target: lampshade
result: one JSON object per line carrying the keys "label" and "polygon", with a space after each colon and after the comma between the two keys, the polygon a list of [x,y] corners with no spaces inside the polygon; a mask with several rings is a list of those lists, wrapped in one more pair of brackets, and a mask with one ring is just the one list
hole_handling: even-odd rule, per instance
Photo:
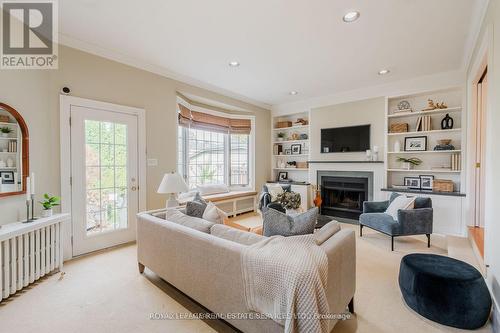
{"label": "lampshade", "polygon": [[159,187],[156,193],[175,193],[186,192],[188,191],[188,187],[181,175],[175,172],[165,174]]}

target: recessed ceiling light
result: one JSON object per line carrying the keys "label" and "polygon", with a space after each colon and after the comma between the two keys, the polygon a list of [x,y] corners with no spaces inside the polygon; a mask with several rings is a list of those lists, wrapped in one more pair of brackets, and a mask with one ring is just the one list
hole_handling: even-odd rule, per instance
{"label": "recessed ceiling light", "polygon": [[229,64],[230,67],[239,67],[240,65],[241,64],[237,61],[230,61]]}
{"label": "recessed ceiling light", "polygon": [[296,91],[290,91],[289,94],[292,95],[296,95],[299,93]]}
{"label": "recessed ceiling light", "polygon": [[380,75],[384,75],[390,73],[390,70],[386,69],[383,69],[379,71],[378,74]]}
{"label": "recessed ceiling light", "polygon": [[357,20],[360,17],[360,13],[357,11],[349,11],[351,12],[347,12],[343,17],[343,21],[347,23],[353,22]]}

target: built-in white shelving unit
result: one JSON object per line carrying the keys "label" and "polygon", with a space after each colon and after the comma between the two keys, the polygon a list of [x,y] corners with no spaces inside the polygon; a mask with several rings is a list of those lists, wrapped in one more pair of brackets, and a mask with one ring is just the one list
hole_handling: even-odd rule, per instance
{"label": "built-in white shelving unit", "polygon": [[[288,179],[299,182],[308,182],[308,167],[307,162],[309,158],[310,145],[309,120],[309,112],[297,113],[277,116],[273,117],[272,122],[272,176],[273,180],[278,180],[279,172],[287,172]],[[292,126],[282,127],[277,127],[280,122],[289,122]],[[307,121],[307,124],[297,125],[298,119],[303,119]],[[289,165],[294,162],[297,163],[297,166]],[[295,152],[292,148],[296,148]]]}
{"label": "built-in white shelving unit", "polygon": [[[405,177],[416,177],[430,175],[437,179],[453,180],[455,195],[463,190],[462,185],[464,178],[463,152],[464,152],[462,127],[463,117],[462,107],[463,99],[463,93],[461,88],[448,89],[388,98],[387,109],[386,156],[386,188],[397,190],[392,186],[404,185]],[[405,141],[414,137],[426,137],[427,145],[425,151],[408,151],[405,147]],[[404,168],[402,163],[397,161],[399,157],[406,158],[414,157],[423,160],[421,164],[410,169]],[[418,119],[424,116],[430,117],[431,121],[430,127],[423,131],[417,127]],[[428,98],[437,103],[445,103],[448,108],[422,111],[428,107]],[[454,148],[447,150],[435,150],[439,140],[451,140],[450,144]],[[392,124],[408,124],[408,132],[391,133]],[[440,127],[442,120],[448,114],[453,120],[453,128],[449,129]],[[398,104],[402,101],[408,101],[413,112],[398,112]],[[396,151],[398,142],[401,151]],[[454,162],[452,167],[452,160],[457,154]]]}
{"label": "built-in white shelving unit", "polygon": [[[0,133],[0,162],[0,172],[8,173],[3,175],[7,180],[2,179],[2,183],[0,185],[0,192],[16,192],[21,188],[22,168],[21,158],[22,154],[22,144],[20,127],[13,117],[6,111],[0,108],[0,115],[10,117],[11,122],[0,122],[0,127],[8,127],[13,131],[5,136]],[[18,184],[14,184],[14,179],[18,181]],[[11,167],[8,163],[12,163]]]}

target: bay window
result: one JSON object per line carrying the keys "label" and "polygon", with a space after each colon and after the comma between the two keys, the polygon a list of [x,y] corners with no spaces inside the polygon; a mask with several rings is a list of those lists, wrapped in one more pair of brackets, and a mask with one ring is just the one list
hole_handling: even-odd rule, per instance
{"label": "bay window", "polygon": [[178,150],[177,160],[178,171],[184,178],[190,188],[205,184],[225,184],[230,187],[251,187],[250,151],[251,123],[250,119],[234,119],[192,110],[179,103]]}

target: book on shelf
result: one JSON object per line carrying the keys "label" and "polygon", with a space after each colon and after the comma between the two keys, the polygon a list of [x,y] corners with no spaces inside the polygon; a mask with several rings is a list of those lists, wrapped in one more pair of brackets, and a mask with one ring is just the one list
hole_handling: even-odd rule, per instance
{"label": "book on shelf", "polygon": [[451,170],[456,171],[462,170],[461,169],[461,165],[460,154],[452,154],[450,158],[451,160]]}
{"label": "book on shelf", "polygon": [[9,151],[7,152],[17,152],[17,141],[9,141],[7,150]]}
{"label": "book on shelf", "polygon": [[276,145],[274,145],[273,148],[273,154],[276,155],[280,155],[283,151],[283,146],[280,144]]}
{"label": "book on shelf", "polygon": [[420,116],[417,118],[416,127],[416,131],[421,131],[422,123],[422,116]]}
{"label": "book on shelf", "polygon": [[416,131],[431,131],[432,129],[432,120],[431,116],[420,116],[417,118],[416,127]]}

